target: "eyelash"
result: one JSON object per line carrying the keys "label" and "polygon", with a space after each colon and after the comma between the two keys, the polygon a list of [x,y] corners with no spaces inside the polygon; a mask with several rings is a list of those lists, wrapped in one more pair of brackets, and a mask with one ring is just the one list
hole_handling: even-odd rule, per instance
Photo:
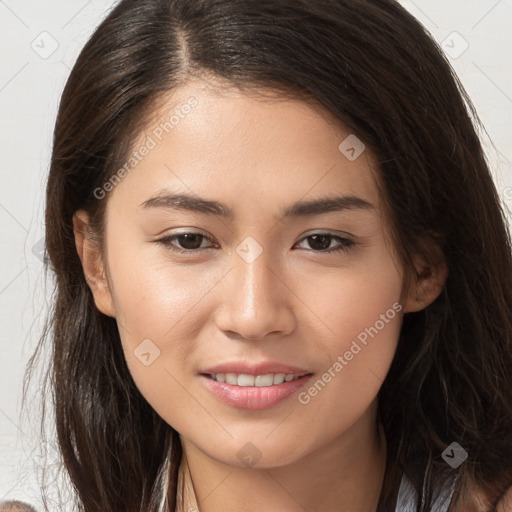
{"label": "eyelash", "polygon": [[[334,248],[323,250],[312,250],[313,252],[321,254],[330,254],[342,251],[347,252],[357,244],[352,240],[329,233],[314,233],[302,239],[297,243],[300,243],[314,236],[323,236],[331,238],[340,242],[340,245]],[[201,248],[198,249],[185,249],[179,248],[172,244],[172,240],[188,235],[198,235],[204,239],[211,241],[211,239],[205,235],[195,232],[185,232],[174,235],[170,235],[155,241],[155,243],[161,244],[170,251],[181,254],[189,254],[196,253],[201,250]],[[202,248],[203,250],[210,250],[214,248],[209,247],[207,248]]]}

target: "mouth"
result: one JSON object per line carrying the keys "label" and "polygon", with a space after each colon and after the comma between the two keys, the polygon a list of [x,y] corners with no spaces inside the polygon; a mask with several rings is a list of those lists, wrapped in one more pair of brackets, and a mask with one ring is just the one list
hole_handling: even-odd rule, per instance
{"label": "mouth", "polygon": [[207,390],[216,398],[225,404],[236,408],[255,411],[259,410],[270,409],[295,393],[307,383],[313,375],[312,373],[292,374],[268,374],[258,375],[227,373],[207,374],[202,373],[200,377]]}
{"label": "mouth", "polygon": [[254,375],[239,373],[218,373],[216,374],[201,374],[217,382],[243,387],[267,387],[279,385],[285,382],[290,382],[298,379],[310,373],[292,374],[278,373],[272,374],[272,373],[261,375]]}

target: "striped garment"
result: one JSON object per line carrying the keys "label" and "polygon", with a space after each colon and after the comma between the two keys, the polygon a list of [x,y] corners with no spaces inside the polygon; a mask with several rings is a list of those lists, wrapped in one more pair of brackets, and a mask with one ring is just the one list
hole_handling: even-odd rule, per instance
{"label": "striped garment", "polygon": [[[416,492],[409,479],[403,474],[399,490],[395,512],[416,512],[416,505],[418,497]],[[445,480],[443,486],[433,491],[433,503],[430,512],[448,512],[454,491],[456,477],[454,476]]]}

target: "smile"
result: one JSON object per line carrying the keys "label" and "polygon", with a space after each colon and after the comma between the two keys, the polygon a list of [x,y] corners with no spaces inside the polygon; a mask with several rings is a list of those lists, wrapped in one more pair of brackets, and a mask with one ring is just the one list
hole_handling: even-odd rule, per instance
{"label": "smile", "polygon": [[283,401],[302,388],[314,374],[295,375],[291,374],[267,374],[263,375],[227,374],[203,374],[199,376],[203,384],[215,397],[224,403],[236,408],[248,410],[261,410],[268,409]]}
{"label": "smile", "polygon": [[216,381],[245,387],[263,387],[277,385],[295,380],[301,377],[302,375],[287,374],[281,373],[274,374],[256,375],[229,373],[225,374],[221,372],[216,374],[210,374],[209,377]]}

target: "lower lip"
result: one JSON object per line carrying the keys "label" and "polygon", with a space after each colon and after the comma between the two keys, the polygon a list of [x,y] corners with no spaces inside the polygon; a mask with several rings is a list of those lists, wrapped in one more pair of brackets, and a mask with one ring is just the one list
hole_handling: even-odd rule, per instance
{"label": "lower lip", "polygon": [[200,375],[202,381],[208,390],[225,403],[237,408],[249,410],[264,410],[272,407],[284,400],[304,386],[311,378],[313,374],[308,374],[297,379],[277,385],[258,387],[245,387],[218,382],[204,375]]}

